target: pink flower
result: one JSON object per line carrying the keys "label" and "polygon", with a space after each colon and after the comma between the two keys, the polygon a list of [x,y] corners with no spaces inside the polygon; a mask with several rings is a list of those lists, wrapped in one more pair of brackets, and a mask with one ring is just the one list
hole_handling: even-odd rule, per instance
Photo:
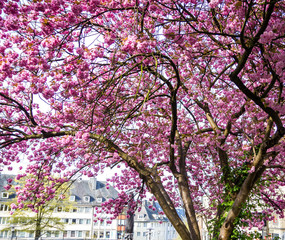
{"label": "pink flower", "polygon": [[4,186],[4,189],[8,191],[11,187],[11,185],[8,185]]}
{"label": "pink flower", "polygon": [[11,178],[7,179],[8,184],[12,183],[13,179],[9,179]]}
{"label": "pink flower", "polygon": [[88,140],[90,136],[89,133],[85,133],[83,134],[82,135],[82,139],[84,140]]}
{"label": "pink flower", "polygon": [[71,9],[72,11],[75,15],[79,15],[82,11],[82,6],[79,4],[73,4]]}
{"label": "pink flower", "polygon": [[19,27],[18,23],[20,22],[17,19],[17,17],[10,15],[9,14],[6,18],[6,20],[4,24],[4,25],[8,30],[12,30],[14,31],[18,29]]}
{"label": "pink flower", "polygon": [[252,166],[250,170],[247,172],[252,173],[255,171],[255,166]]}
{"label": "pink flower", "polygon": [[82,55],[84,53],[84,49],[80,47],[81,48],[77,48],[76,51],[76,52],[78,55]]}
{"label": "pink flower", "polygon": [[16,204],[14,203],[13,203],[10,205],[11,209],[17,209],[18,208]]}
{"label": "pink flower", "polygon": [[131,36],[128,36],[121,49],[123,51],[127,52],[131,52],[136,48],[137,44],[137,36],[133,35],[129,35]]}

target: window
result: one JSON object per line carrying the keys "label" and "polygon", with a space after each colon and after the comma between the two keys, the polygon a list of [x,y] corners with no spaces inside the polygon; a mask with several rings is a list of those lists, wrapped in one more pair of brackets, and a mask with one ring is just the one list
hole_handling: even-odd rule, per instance
{"label": "window", "polygon": [[279,236],[279,234],[273,233],[272,235],[272,239],[276,240],[274,239],[280,239]]}
{"label": "window", "polygon": [[106,238],[110,238],[110,231],[106,231]]}
{"label": "window", "polygon": [[90,213],[91,212],[91,208],[89,207],[85,207],[85,213]]}
{"label": "window", "polygon": [[63,237],[67,237],[67,231],[64,231],[63,233]]}
{"label": "window", "polygon": [[28,238],[33,238],[34,236],[34,232],[32,231],[30,231],[28,236],[30,237]]}
{"label": "window", "polygon": [[72,219],[72,224],[76,224],[76,219]]}
{"label": "window", "polygon": [[117,238],[120,239],[122,238],[122,233],[123,232],[119,231],[117,233]]}
{"label": "window", "polygon": [[86,219],[86,224],[90,224],[91,223],[91,219]]}
{"label": "window", "polygon": [[9,209],[10,208],[6,205],[2,204],[0,206],[0,211],[8,211]]}
{"label": "window", "polygon": [[101,203],[102,202],[102,198],[96,198],[96,202]]}
{"label": "window", "polygon": [[18,237],[24,238],[25,236],[25,232],[23,231],[18,231]]}
{"label": "window", "polygon": [[139,227],[141,227],[141,222],[138,222],[137,225]]}
{"label": "window", "polygon": [[87,238],[90,237],[90,231],[86,231],[85,234],[86,239]]}
{"label": "window", "polygon": [[144,219],[146,216],[146,214],[140,214],[139,216],[138,214],[138,219]]}
{"label": "window", "polygon": [[82,237],[83,236],[82,231],[78,231],[78,237]]}
{"label": "window", "polygon": [[7,222],[7,217],[3,217],[1,222],[2,224],[6,224]]}
{"label": "window", "polygon": [[71,195],[69,199],[71,201],[75,201],[75,195]]}
{"label": "window", "polygon": [[62,212],[62,207],[58,207],[57,210],[57,212]]}
{"label": "window", "polygon": [[73,212],[77,212],[79,210],[77,208],[73,208],[72,211]]}
{"label": "window", "polygon": [[71,235],[69,236],[74,237],[75,237],[75,231],[71,231]]}
{"label": "window", "polygon": [[9,197],[9,193],[7,192],[2,192],[2,196],[1,194],[2,198],[8,198]]}
{"label": "window", "polygon": [[78,210],[78,212],[82,213],[83,211],[84,213],[84,207],[79,207]]}
{"label": "window", "polygon": [[118,220],[118,225],[121,226],[125,225],[125,220],[121,219]]}
{"label": "window", "polygon": [[141,232],[137,232],[137,236],[141,236]]}
{"label": "window", "polygon": [[83,224],[83,219],[79,219],[79,224]]}
{"label": "window", "polygon": [[0,237],[3,238],[7,238],[8,236],[8,231],[6,230],[2,231],[0,231]]}
{"label": "window", "polygon": [[99,238],[103,238],[104,236],[104,232],[100,231],[99,236]]}
{"label": "window", "polygon": [[59,231],[55,231],[54,233],[55,237],[59,237]]}
{"label": "window", "polygon": [[47,231],[46,234],[47,237],[51,237],[51,232],[49,231]]}
{"label": "window", "polygon": [[86,202],[90,202],[90,196],[84,196],[83,201]]}
{"label": "window", "polygon": [[69,223],[69,219],[66,218],[62,220],[65,222],[63,223],[68,224]]}
{"label": "window", "polygon": [[143,232],[143,236],[146,236],[146,232]]}
{"label": "window", "polygon": [[98,232],[94,231],[96,232],[93,232],[93,238],[97,239],[98,237]]}

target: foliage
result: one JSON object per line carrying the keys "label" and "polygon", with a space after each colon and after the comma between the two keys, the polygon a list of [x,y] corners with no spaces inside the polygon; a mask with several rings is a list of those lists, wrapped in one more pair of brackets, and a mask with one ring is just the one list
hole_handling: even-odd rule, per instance
{"label": "foliage", "polygon": [[[119,198],[103,204],[107,213],[113,213],[115,217],[130,198],[126,192],[134,188],[141,201],[149,191],[158,202],[182,239],[201,240],[197,216],[216,221],[213,239],[230,239],[241,220],[248,221],[248,227],[261,226],[260,218],[249,221],[243,213],[255,200],[267,208],[261,210],[268,221],[274,211],[282,217],[285,203],[280,187],[284,186],[284,151],[285,147],[284,108],[284,38],[285,34],[284,17],[284,1],[274,0],[182,0],[130,0],[126,1],[106,0],[75,1],[71,0],[45,0],[25,1],[1,0],[0,31],[0,148],[3,165],[22,161],[23,154],[29,162],[26,171],[42,179],[57,174],[68,177],[81,173],[92,176],[116,167],[120,173],[109,177],[108,181],[121,191]],[[37,188],[28,186],[20,193],[23,201],[29,197],[31,192],[41,199],[41,204],[53,197],[54,186]],[[174,209],[179,206],[185,207],[187,225],[182,220]],[[206,196],[210,203],[208,207],[201,202],[201,196]],[[61,179],[52,179],[57,183]]]}

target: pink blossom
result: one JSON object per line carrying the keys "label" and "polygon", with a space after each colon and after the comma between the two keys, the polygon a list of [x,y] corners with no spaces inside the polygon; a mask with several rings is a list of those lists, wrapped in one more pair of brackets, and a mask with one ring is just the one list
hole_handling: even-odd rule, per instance
{"label": "pink blossom", "polygon": [[9,184],[5,186],[4,185],[4,189],[8,191],[12,186],[13,185],[9,185]]}
{"label": "pink blossom", "polygon": [[15,204],[13,203],[10,205],[11,209],[17,209],[19,207]]}
{"label": "pink blossom", "polygon": [[88,140],[90,136],[89,133],[83,133],[82,136],[83,141],[84,140]]}
{"label": "pink blossom", "polygon": [[252,166],[250,170],[247,172],[251,173],[255,172],[255,166]]}

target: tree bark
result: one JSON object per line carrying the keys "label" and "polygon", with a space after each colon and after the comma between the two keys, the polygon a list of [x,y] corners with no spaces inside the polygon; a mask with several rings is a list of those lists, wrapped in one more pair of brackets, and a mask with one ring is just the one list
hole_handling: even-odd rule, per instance
{"label": "tree bark", "polygon": [[38,240],[39,240],[41,236],[41,218],[38,213],[38,216],[36,220],[36,225],[35,234],[35,238],[33,239]]}
{"label": "tree bark", "polygon": [[[229,240],[232,233],[235,226],[234,225],[234,221],[238,216],[242,209],[242,206],[246,201],[252,189],[256,182],[261,176],[267,167],[263,166],[254,172],[249,174],[243,183],[239,192],[236,198],[232,207],[229,211],[225,220],[221,228],[220,229],[219,240]],[[262,161],[261,158],[260,161]]]}
{"label": "tree bark", "polygon": [[165,214],[175,229],[183,240],[200,240],[198,239],[194,239],[192,238],[188,229],[179,216],[169,196],[165,190],[160,180],[159,181],[159,176],[156,176],[156,177],[155,181],[151,176],[147,176],[146,178],[145,176],[146,183],[149,188],[151,192],[156,198],[158,202],[163,210]]}

